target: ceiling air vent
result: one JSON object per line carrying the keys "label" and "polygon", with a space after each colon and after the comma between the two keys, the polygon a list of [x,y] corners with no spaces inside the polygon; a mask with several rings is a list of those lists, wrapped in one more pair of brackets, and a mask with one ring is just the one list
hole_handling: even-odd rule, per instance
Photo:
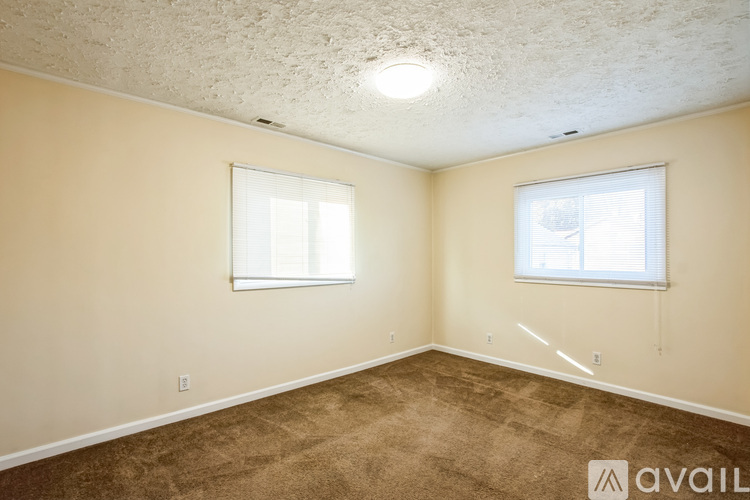
{"label": "ceiling air vent", "polygon": [[262,124],[260,125],[268,126],[281,129],[286,127],[286,125],[281,123],[270,120],[264,118],[258,117],[253,120],[252,119],[253,123]]}
{"label": "ceiling air vent", "polygon": [[564,132],[548,136],[550,140],[551,139],[557,139],[561,137],[574,135],[580,133],[580,131],[578,130],[572,130],[570,131]]}

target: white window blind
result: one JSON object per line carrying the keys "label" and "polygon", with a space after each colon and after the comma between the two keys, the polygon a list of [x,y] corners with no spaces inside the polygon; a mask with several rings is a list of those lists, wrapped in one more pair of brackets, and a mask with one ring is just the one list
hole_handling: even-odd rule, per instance
{"label": "white window blind", "polygon": [[581,176],[515,185],[515,281],[661,289],[666,289],[666,230],[665,167],[663,163]]}
{"label": "white window blind", "polygon": [[350,283],[355,281],[354,240],[355,207],[353,185],[336,181],[313,178],[290,173],[266,170],[234,163],[232,167],[232,238],[233,290],[292,287]]}

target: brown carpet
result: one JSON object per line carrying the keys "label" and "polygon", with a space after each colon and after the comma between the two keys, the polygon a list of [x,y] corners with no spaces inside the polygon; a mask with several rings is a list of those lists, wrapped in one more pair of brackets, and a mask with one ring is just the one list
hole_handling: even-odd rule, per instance
{"label": "brown carpet", "polygon": [[[628,460],[630,468],[630,498],[750,498],[750,494],[719,493],[719,468],[726,467],[730,492],[735,467],[741,468],[741,486],[750,486],[750,428],[435,351],[431,351],[376,368],[0,472],[0,499],[339,499],[587,499],[589,460]],[[677,493],[673,492],[666,477],[661,475],[661,493],[644,494],[635,488],[635,471],[643,467],[670,467],[676,477],[683,466],[689,469]],[[689,489],[688,476],[695,467],[714,468],[714,493],[698,494]],[[705,476],[697,476],[696,485],[705,485]]]}

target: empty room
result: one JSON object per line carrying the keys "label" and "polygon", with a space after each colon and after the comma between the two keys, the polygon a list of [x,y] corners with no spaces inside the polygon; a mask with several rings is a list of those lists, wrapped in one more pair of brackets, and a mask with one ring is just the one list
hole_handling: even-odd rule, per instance
{"label": "empty room", "polygon": [[40,1],[0,1],[0,499],[562,499],[750,498],[750,3],[746,0],[506,0],[434,1],[108,0]]}

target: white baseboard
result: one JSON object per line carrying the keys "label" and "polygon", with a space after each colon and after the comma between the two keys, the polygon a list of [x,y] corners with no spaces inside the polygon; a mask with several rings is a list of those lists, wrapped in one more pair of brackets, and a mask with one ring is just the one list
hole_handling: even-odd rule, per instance
{"label": "white baseboard", "polygon": [[750,416],[663,396],[632,389],[581,377],[436,344],[423,346],[355,365],[208,403],[102,430],[7,455],[0,457],[0,471],[67,452],[143,431],[216,411],[357,372],[434,349],[443,352],[564,381],[662,405],[743,425],[750,426]]}
{"label": "white baseboard", "polygon": [[350,374],[431,350],[433,345],[426,345],[359,364],[285,383],[212,402],[98,431],[7,455],[0,457],[0,471],[67,452],[157,427],[202,415],[288,391]]}
{"label": "white baseboard", "polygon": [[535,374],[605,391],[686,411],[750,427],[750,416],[669,397],[641,391],[586,378],[537,367],[458,349],[436,344],[431,347],[436,350],[480,361]]}

